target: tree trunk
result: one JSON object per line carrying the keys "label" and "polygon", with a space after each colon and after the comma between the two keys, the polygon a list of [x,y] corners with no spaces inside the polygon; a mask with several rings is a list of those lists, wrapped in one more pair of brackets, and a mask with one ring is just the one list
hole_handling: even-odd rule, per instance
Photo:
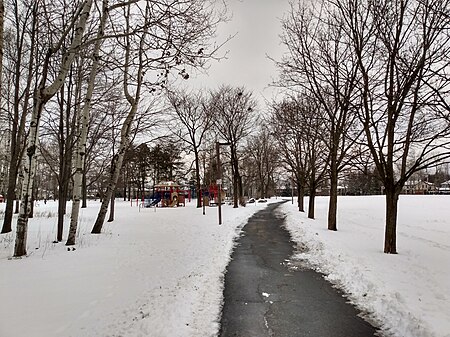
{"label": "tree trunk", "polygon": [[239,202],[241,206],[245,206],[244,196],[243,193],[243,189],[242,178],[239,173],[238,176],[238,188]]}
{"label": "tree trunk", "polygon": [[194,151],[195,157],[195,177],[196,181],[197,201],[197,208],[201,208],[202,206],[202,204],[200,196],[201,187],[200,170],[200,162],[198,150],[195,147]]}
{"label": "tree trunk", "polygon": [[63,239],[64,219],[66,206],[66,202],[67,191],[65,191],[65,185],[61,186],[60,187],[58,194],[58,212],[57,233],[57,242],[61,242]]}
{"label": "tree trunk", "polygon": [[233,175],[233,208],[237,208],[239,207],[238,190],[238,186],[237,179],[236,175]]}
{"label": "tree trunk", "polygon": [[[138,54],[139,62],[137,65],[137,72],[133,77],[136,81],[133,86],[134,92],[134,97],[129,93],[130,62],[131,53],[129,40],[126,44],[124,66],[124,83],[123,87],[125,96],[130,106],[130,110],[122,126],[120,134],[120,140],[118,152],[114,157],[112,162],[114,163],[111,168],[111,176],[107,188],[106,193],[101,205],[98,215],[91,232],[93,234],[100,234],[104,223],[109,202],[111,199],[117,183],[121,171],[125,153],[129,145],[129,137],[132,124],[140,102],[140,96],[144,74],[144,62],[143,58],[144,54],[144,50],[145,38],[148,32],[148,26],[145,25],[140,41]],[[127,20],[126,24],[127,29],[129,29],[129,22]],[[146,15],[149,15],[148,8],[146,6]],[[129,20],[129,12],[125,19]]]}
{"label": "tree trunk", "polygon": [[[87,208],[87,189],[86,172],[86,166],[84,166],[82,177],[82,203],[81,208]],[[75,183],[74,184],[75,186]]]}
{"label": "tree trunk", "polygon": [[121,130],[121,136],[118,153],[114,156],[111,171],[111,175],[104,198],[103,199],[98,215],[91,232],[93,234],[100,234],[104,223],[109,202],[111,199],[120,174],[125,153],[128,146],[128,139],[132,123],[138,107],[140,99],[140,93],[142,81],[142,63],[137,76],[139,82],[136,87],[135,99],[130,98],[128,99],[131,104],[131,108],[125,120]]}
{"label": "tree trunk", "polygon": [[[16,199],[16,189],[17,169],[17,165],[10,165],[8,186],[6,197],[6,205],[3,224],[1,233],[8,233],[12,231],[12,221],[14,206],[14,202]],[[13,164],[12,159],[10,164]]]}
{"label": "tree trunk", "polygon": [[[127,194],[128,196],[127,189],[128,185],[127,174],[128,169],[126,165],[123,170],[123,178],[122,176],[123,182],[123,201],[129,201],[129,199],[127,199]],[[154,195],[154,192],[151,194]]]}
{"label": "tree trunk", "polygon": [[28,198],[23,198],[23,206],[24,210],[20,212],[19,219],[18,217],[17,223],[16,238],[15,243],[14,256],[17,257],[23,256],[27,254],[26,248],[27,236],[28,217],[26,216],[28,211],[24,205],[28,205]]}
{"label": "tree trunk", "polygon": [[238,195],[239,197],[238,188],[238,181],[237,168],[236,170],[237,164],[237,159],[234,151],[232,146],[231,151],[232,166],[233,186],[233,208],[238,208],[239,202]]}
{"label": "tree trunk", "polygon": [[112,198],[111,196],[110,207],[109,217],[107,221],[108,222],[112,222],[114,221],[115,209],[115,198],[114,194],[115,194],[114,192]]}
{"label": "tree trunk", "polygon": [[[104,0],[102,7],[102,15],[99,27],[97,33],[97,38],[93,52],[93,62],[91,70],[83,108],[80,112],[81,128],[77,144],[73,194],[70,226],[68,239],[65,245],[74,245],[78,224],[79,216],[80,201],[82,197],[85,205],[86,201],[85,193],[83,199],[83,184],[86,178],[85,173],[86,146],[90,115],[91,103],[99,61],[99,51],[103,40],[105,23],[106,25],[107,0]],[[111,208],[110,219],[107,221],[113,221],[114,217],[113,198],[111,200]]]}
{"label": "tree trunk", "polygon": [[314,186],[309,188],[309,195],[308,214],[308,218],[313,219],[315,218],[315,202],[316,190]]}
{"label": "tree trunk", "polygon": [[[70,198],[69,197],[69,189],[72,161],[72,150],[70,145],[65,146],[66,150],[61,159],[62,163],[60,169],[60,174],[58,194],[58,213],[57,236],[57,241],[60,242],[63,240],[64,223],[64,219],[67,212],[67,202]],[[70,144],[71,140],[66,140],[66,144]]]}
{"label": "tree trunk", "polygon": [[386,188],[386,223],[385,232],[384,253],[391,254],[397,254],[396,243],[396,233],[397,217],[398,205],[399,193],[394,190],[390,188]]}
{"label": "tree trunk", "polygon": [[21,200],[17,199],[15,201],[15,212],[13,213],[18,214],[20,210],[20,201]]}
{"label": "tree trunk", "polygon": [[337,202],[338,196],[337,194],[338,176],[336,159],[335,155],[332,154],[330,165],[330,194],[329,198],[328,217],[328,230],[337,231]]}
{"label": "tree trunk", "polygon": [[304,201],[305,191],[304,184],[298,181],[297,183],[298,199],[297,204],[298,202],[298,209],[300,212],[304,212]]}
{"label": "tree trunk", "polygon": [[34,216],[34,209],[37,192],[37,189],[34,183],[32,191],[32,195],[30,205],[30,211],[28,215],[29,218],[33,218]]}

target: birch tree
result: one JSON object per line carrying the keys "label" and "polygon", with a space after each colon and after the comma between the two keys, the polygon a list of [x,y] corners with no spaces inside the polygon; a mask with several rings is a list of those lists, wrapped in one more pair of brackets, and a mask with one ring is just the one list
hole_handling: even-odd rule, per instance
{"label": "birch tree", "polygon": [[[14,253],[14,256],[19,257],[27,254],[26,249],[28,218],[33,186],[33,182],[36,172],[36,149],[38,145],[40,120],[43,109],[47,102],[54,96],[64,83],[71,65],[81,46],[82,40],[93,2],[93,0],[86,0],[81,3],[77,9],[70,24],[64,31],[58,43],[48,48],[44,62],[43,61],[39,84],[36,90],[33,105],[33,110],[30,123],[29,135],[24,167],[24,171],[25,175],[22,190],[22,196],[20,210],[17,222],[17,229]],[[62,44],[66,37],[73,29],[73,39],[67,50],[63,53],[57,77],[49,85],[47,82],[52,59],[56,53],[60,51]]]}
{"label": "birch tree", "polygon": [[26,123],[29,113],[33,88],[35,84],[35,68],[38,48],[37,43],[38,35],[37,31],[38,25],[38,7],[36,2],[33,6],[23,6],[19,3],[15,2],[11,9],[12,13],[10,23],[12,27],[8,30],[11,38],[6,42],[7,49],[4,55],[4,63],[9,79],[10,84],[6,96],[2,103],[8,105],[10,129],[8,180],[6,196],[6,201],[5,214],[1,233],[7,233],[12,231],[12,219],[14,211],[14,201],[16,200],[18,187],[17,181],[18,179],[24,150],[26,143]]}
{"label": "birch tree", "polygon": [[[130,107],[128,113],[121,129],[118,153],[113,156],[110,171],[110,178],[105,195],[102,201],[101,207],[91,233],[96,234],[100,233],[105,220],[106,215],[121,169],[125,153],[130,144],[128,139],[132,125],[133,120],[139,105],[141,97],[141,92],[144,78],[145,66],[144,51],[145,43],[148,33],[148,23],[144,24],[144,30],[135,36],[131,35],[131,6],[127,6],[125,10],[125,47],[123,81],[123,88],[126,99]],[[136,79],[134,91],[130,91],[131,82],[132,77]],[[150,11],[148,4],[145,9],[145,18],[149,17]],[[134,38],[139,39],[138,47],[132,44]],[[133,54],[137,54],[137,60],[133,59]],[[136,68],[132,67],[132,63],[136,62]],[[135,70],[135,74],[130,73]],[[134,46],[135,50],[132,49]]]}
{"label": "birch tree", "polygon": [[67,246],[74,245],[77,231],[80,205],[80,202],[82,198],[83,184],[83,170],[85,169],[86,147],[88,130],[90,118],[90,114],[91,102],[94,89],[95,81],[99,64],[99,53],[103,41],[108,9],[108,0],[103,0],[99,26],[92,54],[92,62],[88,84],[82,108],[79,115],[79,124],[81,128],[77,143],[75,166],[74,182],[70,225],[68,237],[66,244]]}

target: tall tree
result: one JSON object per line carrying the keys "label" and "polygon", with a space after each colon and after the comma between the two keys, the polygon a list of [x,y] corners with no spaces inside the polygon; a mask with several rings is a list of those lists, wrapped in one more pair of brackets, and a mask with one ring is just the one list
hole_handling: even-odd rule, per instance
{"label": "tall tree", "polygon": [[337,230],[337,189],[339,176],[346,164],[349,151],[358,137],[357,133],[351,132],[355,125],[356,115],[353,113],[357,91],[357,61],[349,42],[349,37],[345,34],[343,19],[330,3],[325,0],[306,5],[299,3],[298,7],[292,4],[289,14],[283,22],[283,30],[282,41],[288,51],[286,56],[277,64],[281,71],[280,85],[296,90],[308,92],[321,105],[321,109],[325,112],[322,118],[328,137],[327,145],[330,156],[329,173],[330,183],[328,217],[328,230]]}
{"label": "tall tree", "polygon": [[286,98],[281,102],[274,102],[272,105],[272,115],[270,121],[271,128],[274,135],[275,141],[280,151],[280,156],[281,162],[286,170],[290,172],[295,183],[298,194],[297,202],[299,212],[305,212],[304,201],[305,192],[307,181],[307,159],[303,144],[304,138],[304,130],[302,126],[302,109],[295,98]]}
{"label": "tall tree", "polygon": [[251,93],[247,91],[242,87],[221,86],[213,95],[210,103],[210,107],[214,112],[214,129],[220,137],[215,141],[222,141],[229,144],[230,151],[233,181],[233,188],[234,208],[238,208],[238,203],[244,205],[242,179],[239,167],[239,147],[243,145],[243,140],[250,134],[256,120],[255,111],[257,105]]}
{"label": "tall tree", "polygon": [[[122,127],[120,135],[120,143],[118,153],[113,156],[110,169],[110,177],[105,196],[102,201],[101,207],[91,233],[96,234],[100,233],[104,223],[106,215],[119,175],[121,169],[124,156],[126,151],[129,146],[129,137],[132,124],[134,118],[140,102],[141,94],[144,78],[144,64],[145,66],[144,53],[145,41],[149,32],[147,22],[142,26],[146,27],[138,34],[140,40],[136,50],[136,45],[132,45],[134,37],[131,33],[132,28],[131,13],[131,5],[128,5],[125,10],[125,29],[124,33],[125,37],[125,50],[123,80],[123,84],[124,94],[130,106],[130,108]],[[145,7],[145,19],[150,13],[149,6]],[[137,80],[133,84],[135,92],[131,92],[132,88],[131,82],[133,77]],[[138,53],[137,60],[132,57],[133,53]],[[134,62],[136,63],[136,68],[132,67]],[[134,70],[136,73],[132,73]]]}
{"label": "tall tree", "polygon": [[[202,92],[189,94],[186,92],[169,92],[168,96],[171,108],[174,114],[174,125],[172,129],[178,139],[185,143],[190,151],[194,154],[195,180],[196,189],[198,196],[201,189],[200,170],[200,152],[207,133],[213,125],[213,117],[212,110],[208,109],[203,96]],[[197,207],[202,207],[201,199],[197,197]]]}
{"label": "tall tree", "polygon": [[407,180],[417,171],[436,165],[450,156],[448,149],[450,134],[449,123],[442,119],[449,114],[441,103],[448,98],[448,89],[450,82],[448,75],[450,47],[448,28],[450,9],[450,0],[409,0],[387,1],[348,0],[341,2],[333,2],[344,18],[346,31],[352,43],[353,52],[357,58],[359,71],[361,75],[360,91],[361,99],[361,112],[359,116],[363,125],[367,143],[386,193],[386,221],[384,253],[397,254],[397,244],[396,240],[398,200],[402,189]]}
{"label": "tall tree", "polygon": [[98,29],[95,42],[92,53],[92,63],[87,87],[82,109],[79,110],[79,118],[80,132],[77,143],[77,147],[75,153],[76,157],[75,164],[74,184],[70,225],[68,237],[65,245],[74,245],[78,226],[78,221],[80,205],[80,202],[82,198],[83,184],[83,171],[85,168],[86,148],[88,129],[89,125],[91,104],[97,72],[99,64],[99,54],[104,35],[107,17],[108,7],[108,0],[103,0]]}
{"label": "tall tree", "polygon": [[250,137],[247,143],[246,149],[245,151],[247,155],[247,169],[250,168],[253,172],[256,184],[257,197],[264,198],[273,196],[275,191],[274,178],[274,174],[279,160],[279,156],[273,136],[265,124],[261,129],[257,134]]}
{"label": "tall tree", "polygon": [[29,113],[33,90],[35,85],[35,67],[37,55],[38,23],[38,7],[36,1],[33,6],[22,6],[20,2],[15,2],[12,8],[13,13],[12,18],[12,28],[9,30],[11,38],[7,40],[7,51],[4,55],[8,64],[7,66],[11,84],[8,93],[11,93],[11,98],[8,97],[8,102],[2,101],[8,105],[10,113],[9,120],[11,124],[11,128],[9,146],[9,157],[8,182],[6,196],[6,206],[1,233],[7,233],[12,231],[12,218],[14,211],[14,204],[17,194],[17,182],[26,140],[26,123]]}
{"label": "tall tree", "polygon": [[[130,143],[129,137],[137,111],[141,102],[142,90],[147,86],[152,94],[158,94],[159,90],[166,87],[169,73],[174,67],[184,79],[188,79],[189,75],[185,67],[202,67],[215,53],[217,48],[211,46],[210,41],[214,34],[217,25],[222,19],[214,7],[215,1],[186,0],[177,2],[167,1],[159,2],[147,1],[143,4],[130,2],[128,7],[124,13],[124,21],[122,27],[116,27],[116,32],[122,31],[122,36],[117,39],[117,45],[122,47],[123,51],[122,59],[123,83],[124,96],[129,106],[129,111],[122,126],[118,151],[108,186],[107,191],[91,233],[101,233],[109,201],[121,171],[124,154]],[[137,11],[145,15],[136,16]]]}
{"label": "tall tree", "polygon": [[[88,0],[81,3],[75,12],[71,21],[68,26],[63,30],[63,34],[57,43],[48,48],[45,59],[42,65],[42,70],[39,83],[35,95],[33,105],[33,112],[31,117],[29,135],[24,168],[25,175],[22,190],[22,197],[19,215],[17,223],[17,229],[14,256],[21,256],[26,255],[26,246],[28,223],[28,216],[29,212],[33,186],[33,182],[36,171],[36,149],[38,145],[38,140],[40,121],[42,112],[45,105],[60,89],[66,78],[73,61],[81,46],[85,28],[87,23],[93,2],[92,0]],[[72,41],[69,47],[63,54],[58,74],[51,84],[47,85],[48,77],[52,59],[62,46],[67,34],[73,30],[74,33]]]}

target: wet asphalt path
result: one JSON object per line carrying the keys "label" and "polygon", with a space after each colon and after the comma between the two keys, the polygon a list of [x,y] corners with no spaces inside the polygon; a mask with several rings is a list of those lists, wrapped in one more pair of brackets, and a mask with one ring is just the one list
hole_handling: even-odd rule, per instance
{"label": "wet asphalt path", "polygon": [[358,312],[352,305],[348,304],[342,294],[332,287],[320,274],[308,269],[294,271],[287,268],[285,261],[290,258],[294,250],[289,234],[283,227],[283,219],[277,218],[274,209],[280,204],[272,204],[254,215],[246,225],[235,249],[225,277],[224,304],[222,315],[220,337],[263,337],[267,336],[282,337],[308,336],[315,337],[360,337],[375,336],[376,329],[357,316]]}

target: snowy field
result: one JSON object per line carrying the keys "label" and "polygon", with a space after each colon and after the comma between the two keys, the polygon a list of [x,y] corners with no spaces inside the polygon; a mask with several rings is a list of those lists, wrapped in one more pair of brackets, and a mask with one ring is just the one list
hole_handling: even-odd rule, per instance
{"label": "snowy field", "polygon": [[[126,201],[116,203],[116,220],[112,223],[105,223],[103,235],[89,235],[99,207],[99,202],[90,202],[89,207],[81,210],[80,232],[75,252],[60,244],[54,244],[57,204],[53,202],[41,203],[35,208],[35,216],[29,223],[28,258],[11,259],[14,245],[14,234],[0,235],[0,337],[144,337],[205,337],[217,335],[222,302],[223,276],[235,239],[248,218],[266,204],[251,204],[244,208],[234,209],[228,205],[223,206],[223,226],[217,224],[217,208],[207,207],[205,216],[192,202],[185,207],[169,209],[140,209]],[[287,225],[299,247],[299,253],[291,259],[292,269],[298,266],[300,260],[325,273],[327,278],[350,294],[350,300],[365,311],[375,313],[368,318],[382,324],[384,330],[397,337],[450,337],[450,196],[401,196],[398,229],[398,255],[382,254],[384,233],[384,197],[340,197],[338,232],[326,231],[327,197],[317,197],[316,220],[309,220],[288,201],[279,210],[287,215]]]}
{"label": "snowy field", "polygon": [[[350,301],[356,304],[361,310],[375,313],[368,317],[381,325],[386,334],[401,337],[450,337],[450,196],[411,196],[401,195],[399,202],[399,211],[397,229],[397,255],[387,255],[382,253],[384,245],[384,196],[354,197],[350,196],[340,197],[338,201],[338,232],[331,232],[326,229],[328,197],[317,197],[316,220],[309,220],[306,215],[298,212],[295,204],[288,203],[283,205],[282,211],[287,215],[287,226],[296,242],[303,242],[295,258],[304,261],[325,274],[327,279],[349,294]],[[295,268],[296,263],[294,258],[292,263]]]}
{"label": "snowy field", "polygon": [[191,337],[215,336],[219,328],[218,318],[221,310],[223,283],[223,273],[228,263],[234,239],[249,217],[264,205],[235,209],[228,205],[223,206],[223,224],[218,226],[218,207],[207,207],[205,216],[192,202],[185,207],[176,208],[140,209],[133,203],[117,201],[116,206],[116,221],[104,224],[105,234],[97,235],[89,234],[99,208],[99,202],[90,202],[89,208],[80,210],[81,228],[76,251],[68,251],[62,242],[56,245],[51,242],[56,238],[57,202],[40,203],[35,209],[35,217],[29,220],[28,258],[8,260],[13,253],[14,241],[12,234],[0,236],[0,337],[69,337],[120,336]]}

